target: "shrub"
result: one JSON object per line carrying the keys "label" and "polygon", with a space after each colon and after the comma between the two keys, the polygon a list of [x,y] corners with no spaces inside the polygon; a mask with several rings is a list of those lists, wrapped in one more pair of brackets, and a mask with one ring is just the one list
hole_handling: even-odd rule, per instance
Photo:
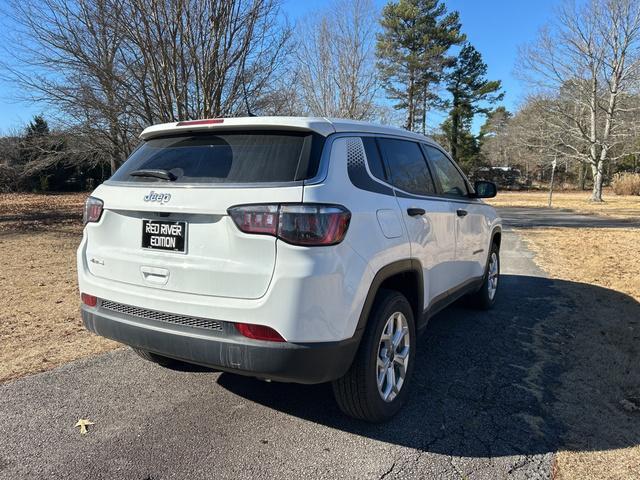
{"label": "shrub", "polygon": [[4,192],[8,192],[15,191],[17,184],[19,180],[19,172],[14,168],[0,163],[0,193]]}
{"label": "shrub", "polygon": [[623,172],[615,174],[611,183],[613,190],[616,195],[640,195],[640,173]]}

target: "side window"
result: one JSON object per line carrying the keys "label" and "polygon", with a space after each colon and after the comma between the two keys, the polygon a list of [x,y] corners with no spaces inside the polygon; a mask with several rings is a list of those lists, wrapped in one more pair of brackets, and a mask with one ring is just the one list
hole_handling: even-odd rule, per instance
{"label": "side window", "polygon": [[365,150],[369,169],[375,177],[383,181],[387,181],[385,170],[374,137],[361,137]]}
{"label": "side window", "polygon": [[424,157],[418,144],[414,142],[409,141],[384,138],[379,138],[378,141],[382,155],[389,169],[393,185],[407,192],[422,195],[435,194],[435,189],[434,184],[429,171]]}
{"label": "side window", "polygon": [[428,145],[424,145],[435,175],[439,182],[442,188],[442,194],[453,196],[466,197],[469,193],[466,181],[454,165],[450,159],[439,150]]}

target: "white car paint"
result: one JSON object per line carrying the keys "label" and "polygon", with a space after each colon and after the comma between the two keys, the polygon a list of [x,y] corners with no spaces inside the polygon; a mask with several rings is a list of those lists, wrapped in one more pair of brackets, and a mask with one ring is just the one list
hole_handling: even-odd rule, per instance
{"label": "white car paint", "polygon": [[[79,287],[81,291],[99,298],[162,312],[232,322],[253,323],[273,327],[287,342],[327,342],[343,340],[353,336],[374,276],[387,265],[402,259],[416,259],[422,263],[424,278],[424,311],[435,300],[465,281],[482,276],[493,231],[501,225],[494,209],[479,200],[455,201],[441,197],[406,198],[357,188],[350,179],[348,171],[349,154],[366,155],[361,139],[363,135],[386,136],[433,144],[427,137],[397,129],[350,121],[319,118],[255,117],[246,119],[225,119],[221,124],[180,126],[176,123],[152,126],[140,134],[143,140],[178,132],[276,129],[281,130],[312,131],[326,137],[321,163],[316,177],[299,185],[259,186],[172,185],[168,183],[138,184],[104,183],[91,194],[105,203],[100,222],[87,224],[77,255]],[[351,221],[344,241],[334,246],[312,247],[294,246],[270,236],[241,233],[227,213],[227,209],[235,205],[291,202],[339,204],[351,211]],[[141,221],[151,213],[166,213],[189,224],[186,253],[144,250],[140,245]],[[421,207],[427,212],[421,217],[408,217],[406,209]],[[467,217],[457,217],[455,210],[461,206],[469,210]],[[370,181],[397,192],[393,187],[371,176]],[[165,201],[144,201],[153,192]]]}

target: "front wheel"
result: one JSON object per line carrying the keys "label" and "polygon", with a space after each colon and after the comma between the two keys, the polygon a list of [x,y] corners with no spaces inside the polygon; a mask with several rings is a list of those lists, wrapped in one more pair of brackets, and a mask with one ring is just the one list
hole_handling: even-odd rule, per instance
{"label": "front wheel", "polygon": [[493,242],[489,255],[482,285],[479,290],[470,296],[472,302],[478,309],[488,310],[494,305],[496,298],[499,284],[500,270],[500,264],[499,249],[497,245]]}
{"label": "front wheel", "polygon": [[402,294],[396,291],[382,290],[378,294],[369,317],[366,329],[352,366],[345,376],[333,382],[334,395],[341,410],[349,416],[371,422],[381,422],[389,419],[398,412],[406,400],[414,365],[416,337],[413,313],[410,304]]}

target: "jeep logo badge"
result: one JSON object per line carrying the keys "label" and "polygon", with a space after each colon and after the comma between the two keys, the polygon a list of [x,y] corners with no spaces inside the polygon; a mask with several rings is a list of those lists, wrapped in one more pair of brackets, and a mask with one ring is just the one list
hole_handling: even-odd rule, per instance
{"label": "jeep logo badge", "polygon": [[146,202],[156,202],[161,204],[161,205],[166,203],[170,201],[171,197],[171,194],[167,193],[159,193],[152,191],[142,199]]}

